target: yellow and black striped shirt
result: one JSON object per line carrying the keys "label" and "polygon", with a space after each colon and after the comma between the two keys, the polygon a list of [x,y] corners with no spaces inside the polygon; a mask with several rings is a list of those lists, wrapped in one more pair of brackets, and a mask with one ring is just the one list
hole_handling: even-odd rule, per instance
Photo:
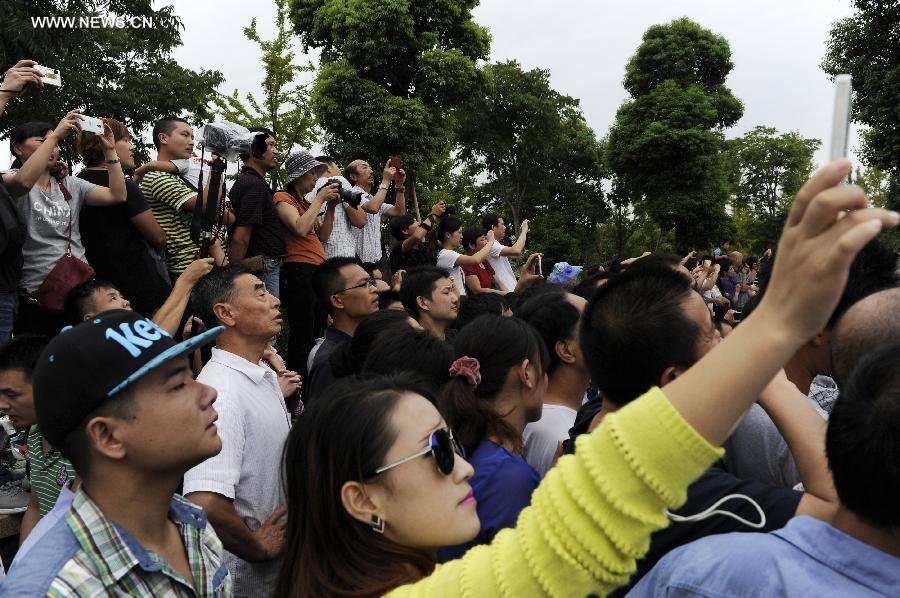
{"label": "yellow and black striped shirt", "polygon": [[139,186],[147,199],[155,219],[166,234],[165,256],[168,269],[172,272],[180,274],[196,257],[199,247],[190,238],[191,213],[180,209],[187,200],[197,194],[177,176],[166,172],[153,171],[146,174]]}

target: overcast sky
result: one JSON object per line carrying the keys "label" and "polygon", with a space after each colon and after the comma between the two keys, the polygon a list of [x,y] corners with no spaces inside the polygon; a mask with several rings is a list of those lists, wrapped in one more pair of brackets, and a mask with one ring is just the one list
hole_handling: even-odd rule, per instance
{"label": "overcast sky", "polygon": [[[730,41],[734,66],[727,82],[733,93],[745,103],[744,117],[727,134],[735,137],[760,124],[775,127],[780,131],[797,130],[804,136],[824,141],[815,159],[821,165],[827,158],[833,100],[833,86],[819,67],[831,23],[852,13],[849,0],[746,0],[742,2],[715,0],[638,0],[622,1],[556,0],[549,3],[526,0],[484,0],[474,11],[474,19],[492,34],[491,61],[515,59],[525,68],[545,68],[551,71],[552,87],[579,100],[588,123],[601,138],[612,124],[617,108],[627,96],[622,86],[625,65],[649,26],[686,16]],[[176,1],[175,8],[184,23],[183,46],[174,53],[181,63],[191,68],[217,68],[225,74],[225,90],[258,91],[262,76],[255,46],[242,37],[241,28],[256,16],[264,38],[274,32],[274,5],[267,0]]]}

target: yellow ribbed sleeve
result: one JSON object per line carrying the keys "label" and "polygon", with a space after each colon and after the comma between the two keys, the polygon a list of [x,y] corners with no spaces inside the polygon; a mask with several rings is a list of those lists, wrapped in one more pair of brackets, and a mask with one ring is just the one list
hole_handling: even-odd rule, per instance
{"label": "yellow ribbed sleeve", "polygon": [[657,387],[605,419],[596,431],[578,439],[576,454],[562,457],[546,476],[533,495],[531,505],[521,512],[515,528],[501,531],[490,545],[474,547],[462,558],[439,566],[429,577],[391,592],[392,597],[510,597],[603,595],[626,583],[638,559],[647,551],[651,533],[669,524],[664,510],[678,507],[686,500],[686,490],[723,452],[707,443],[680,415]]}

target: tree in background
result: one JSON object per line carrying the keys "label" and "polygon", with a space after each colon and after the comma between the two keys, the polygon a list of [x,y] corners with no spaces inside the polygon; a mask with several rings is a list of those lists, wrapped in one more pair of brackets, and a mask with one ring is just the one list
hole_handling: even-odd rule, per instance
{"label": "tree in background", "polygon": [[458,156],[468,176],[475,180],[487,180],[476,189],[482,213],[493,210],[506,214],[515,232],[524,217],[530,218],[529,247],[540,247],[550,261],[566,260],[575,263],[584,263],[597,259],[596,228],[609,214],[600,182],[605,175],[601,148],[594,133],[586,123],[576,100],[551,89],[549,82],[549,71],[540,69],[524,71],[516,61],[485,65],[485,93],[474,95],[459,113]]}
{"label": "tree in background", "polygon": [[751,219],[748,227],[753,251],[761,251],[776,244],[784,224],[784,220],[793,197],[813,171],[812,157],[821,144],[820,140],[804,138],[796,131],[780,134],[772,127],[757,126],[743,136],[729,142],[733,161],[735,189],[731,203],[735,210],[746,210]]}
{"label": "tree in background", "polygon": [[[284,159],[295,144],[307,150],[316,139],[315,121],[309,105],[309,88],[301,80],[304,74],[315,70],[311,63],[295,64],[296,56],[292,48],[292,31],[288,16],[287,0],[276,0],[276,36],[271,40],[262,40],[258,33],[256,17],[243,30],[245,37],[259,46],[262,53],[263,73],[263,97],[260,101],[252,93],[247,93],[242,100],[237,89],[230,95],[219,95],[213,100],[222,118],[248,127],[265,127],[275,132],[280,156]],[[286,179],[280,166],[269,174],[276,186]]]}
{"label": "tree in background", "polygon": [[900,28],[900,3],[877,0],[853,0],[856,13],[833,24],[822,68],[831,76],[847,72],[852,75],[855,94],[853,109],[854,120],[869,127],[862,135],[863,141],[861,156],[868,164],[887,173],[889,181],[888,192],[888,205],[894,209],[900,208],[900,127],[900,46],[897,39]]}
{"label": "tree in background", "polygon": [[411,179],[406,184],[416,206],[417,200],[414,181],[425,183],[425,188],[437,188],[448,175],[447,166],[456,131],[456,109],[481,88],[481,78],[475,61],[487,59],[490,41],[488,31],[472,21],[471,12],[478,0],[387,0],[376,2],[365,0],[291,0],[291,17],[305,49],[322,48],[321,63],[311,96],[313,110],[323,131],[326,150],[344,162],[356,158],[368,159],[377,173],[389,155],[401,155]]}
{"label": "tree in background", "polygon": [[[0,135],[5,135],[16,125],[30,120],[56,122],[72,108],[81,107],[87,115],[113,117],[123,122],[133,133],[140,134],[164,115],[193,115],[195,120],[206,121],[212,116],[207,104],[224,77],[216,70],[202,70],[198,73],[182,67],[170,56],[170,52],[181,44],[181,22],[170,5],[154,9],[151,0],[73,0],[64,2],[57,0],[4,0],[0,5],[0,22],[3,26],[3,34],[0,38],[0,64],[5,69],[26,58],[61,71],[62,87],[46,87],[39,91],[31,90],[23,101],[12,102],[0,121]],[[151,17],[154,27],[134,28],[33,28],[31,17],[79,16]],[[63,146],[63,156],[71,161],[75,150],[68,144]],[[136,154],[147,159],[147,146],[137,142]]]}
{"label": "tree in background", "polygon": [[743,105],[724,84],[733,66],[728,41],[683,17],[665,25],[652,25],[644,34],[642,43],[626,67],[624,86],[631,96],[619,109],[609,135],[607,159],[620,184],[664,231],[674,229],[676,249],[681,252],[708,245],[724,235],[729,225],[725,210],[729,194],[728,168],[723,130],[737,122],[743,112]]}

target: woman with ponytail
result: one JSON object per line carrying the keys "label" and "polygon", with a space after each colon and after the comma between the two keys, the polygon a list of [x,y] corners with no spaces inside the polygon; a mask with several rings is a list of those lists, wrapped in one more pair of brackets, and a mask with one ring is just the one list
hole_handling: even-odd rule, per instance
{"label": "woman with ponytail", "polygon": [[446,561],[462,556],[472,546],[489,543],[501,529],[514,526],[519,512],[529,504],[533,492],[540,482],[540,476],[524,459],[523,433],[526,425],[541,418],[544,394],[548,383],[546,372],[549,356],[543,341],[536,330],[522,320],[492,315],[483,315],[461,330],[454,340],[455,361],[451,367],[452,379],[443,389],[438,406],[463,447],[475,471],[471,481],[481,525],[479,533],[472,541],[439,550],[439,560]]}
{"label": "woman with ponytail", "polygon": [[436,233],[432,240],[431,251],[436,261],[437,266],[448,271],[460,295],[466,295],[462,266],[476,266],[482,263],[488,256],[494,240],[493,232],[489,231],[486,236],[486,243],[482,249],[471,255],[466,255],[456,252],[462,245],[462,222],[454,216],[445,215],[441,219],[436,229]]}

